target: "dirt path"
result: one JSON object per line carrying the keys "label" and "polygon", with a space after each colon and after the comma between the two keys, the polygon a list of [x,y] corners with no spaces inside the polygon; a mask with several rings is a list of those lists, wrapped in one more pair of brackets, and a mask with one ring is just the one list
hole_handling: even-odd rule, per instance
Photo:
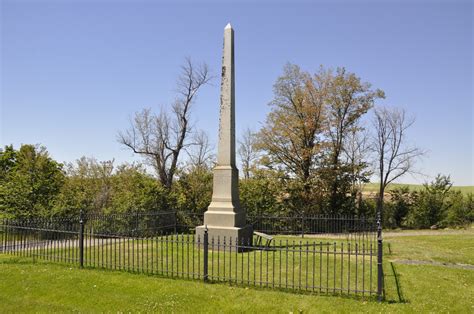
{"label": "dirt path", "polygon": [[[433,236],[456,235],[474,235],[474,229],[470,229],[452,230],[414,230],[392,231],[383,231],[383,238],[392,238],[410,236]],[[375,233],[370,233],[350,234],[340,233],[338,234],[305,234],[303,238],[323,238],[336,239],[334,238],[349,239],[376,238]],[[301,238],[301,235],[277,235],[292,238]]]}
{"label": "dirt path", "polygon": [[422,236],[427,235],[431,236],[448,235],[453,235],[474,234],[474,230],[472,229],[464,229],[460,230],[420,230],[398,231],[387,231],[383,232],[383,237],[385,238],[409,236]]}
{"label": "dirt path", "polygon": [[390,261],[401,264],[412,265],[430,265],[446,267],[451,268],[465,269],[470,270],[474,270],[474,265],[457,263],[451,263],[441,262],[429,261],[415,260],[411,260],[395,259]]}

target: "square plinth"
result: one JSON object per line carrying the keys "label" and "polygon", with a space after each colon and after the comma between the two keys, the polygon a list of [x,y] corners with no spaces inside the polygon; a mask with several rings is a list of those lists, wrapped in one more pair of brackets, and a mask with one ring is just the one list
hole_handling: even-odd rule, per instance
{"label": "square plinth", "polygon": [[[252,244],[253,238],[253,229],[251,225],[247,225],[242,227],[229,227],[211,226],[207,226],[208,232],[208,236],[209,250],[220,251],[226,250],[227,251],[247,251]],[[204,235],[205,226],[197,226],[196,229],[196,242],[199,240],[201,244],[201,247],[203,247]],[[238,241],[238,245],[236,245],[236,241]]]}

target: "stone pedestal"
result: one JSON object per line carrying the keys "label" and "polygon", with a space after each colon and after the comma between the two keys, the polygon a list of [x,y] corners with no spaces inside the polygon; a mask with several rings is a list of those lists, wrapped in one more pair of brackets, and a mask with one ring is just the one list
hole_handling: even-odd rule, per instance
{"label": "stone pedestal", "polygon": [[232,245],[236,241],[247,244],[252,242],[253,227],[246,224],[246,212],[240,208],[238,184],[239,182],[238,172],[235,161],[235,94],[234,71],[234,31],[229,23],[224,30],[224,42],[222,63],[221,86],[220,120],[217,165],[213,171],[213,193],[211,203],[204,215],[204,225],[196,228],[196,235],[200,237],[202,241],[205,228],[207,227],[210,243],[214,237],[214,243],[217,243],[218,236],[222,242],[226,238],[226,245],[232,238]]}
{"label": "stone pedestal", "polygon": [[[230,227],[208,226],[209,249],[212,250],[212,239],[214,239],[214,250],[218,249],[217,245],[219,240],[220,246],[219,250],[222,251],[224,250],[223,244],[225,243],[225,251],[235,251],[238,249],[239,252],[246,251],[248,250],[248,246],[252,246],[253,237],[253,229],[251,225],[247,225],[243,227]],[[205,226],[197,226],[196,229],[196,239],[200,238],[201,244],[204,238],[204,234]],[[245,247],[240,247],[243,245]]]}

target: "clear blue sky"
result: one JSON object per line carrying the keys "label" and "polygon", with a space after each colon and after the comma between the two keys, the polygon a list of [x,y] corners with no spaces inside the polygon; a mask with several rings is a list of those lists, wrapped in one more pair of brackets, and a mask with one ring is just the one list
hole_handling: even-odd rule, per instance
{"label": "clear blue sky", "polygon": [[[153,1],[1,1],[1,144],[41,143],[47,147],[53,157],[60,161],[72,161],[84,155],[93,156],[101,160],[114,158],[119,162],[136,160],[135,156],[116,143],[116,133],[128,126],[128,119],[134,112],[146,107],[158,108],[170,104],[174,97],[174,88],[180,65],[186,56],[208,63],[215,74],[219,74],[224,26],[230,21],[235,29],[237,125],[238,132],[246,127],[258,129],[269,109],[267,103],[272,99],[272,85],[286,62],[296,63],[306,70],[315,71],[320,64],[330,67],[343,66],[386,92],[387,98],[382,104],[403,107],[418,120],[410,133],[410,141],[429,151],[428,155],[417,167],[430,177],[404,178],[405,182],[424,182],[438,173],[450,174],[456,185],[473,185],[473,7],[472,2],[448,1],[370,1],[302,2],[294,1],[253,4],[249,1],[222,4],[218,2],[180,2],[176,4]],[[218,126],[219,82],[215,80],[213,86],[204,87],[194,107],[194,116],[198,127],[205,129],[215,142]]]}

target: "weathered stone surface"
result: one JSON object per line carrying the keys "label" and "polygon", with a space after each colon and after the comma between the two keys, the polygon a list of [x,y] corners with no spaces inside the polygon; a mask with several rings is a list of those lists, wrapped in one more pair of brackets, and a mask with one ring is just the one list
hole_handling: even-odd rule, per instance
{"label": "weathered stone surface", "polygon": [[244,210],[240,207],[238,183],[238,171],[235,160],[235,93],[234,70],[234,31],[229,23],[224,30],[224,41],[222,63],[219,135],[217,165],[214,169],[213,186],[213,194],[211,203],[204,215],[204,225],[196,228],[196,234],[202,236],[206,225],[208,229],[209,239],[220,237],[232,238],[247,242],[252,238],[252,227],[246,225],[246,215]]}

